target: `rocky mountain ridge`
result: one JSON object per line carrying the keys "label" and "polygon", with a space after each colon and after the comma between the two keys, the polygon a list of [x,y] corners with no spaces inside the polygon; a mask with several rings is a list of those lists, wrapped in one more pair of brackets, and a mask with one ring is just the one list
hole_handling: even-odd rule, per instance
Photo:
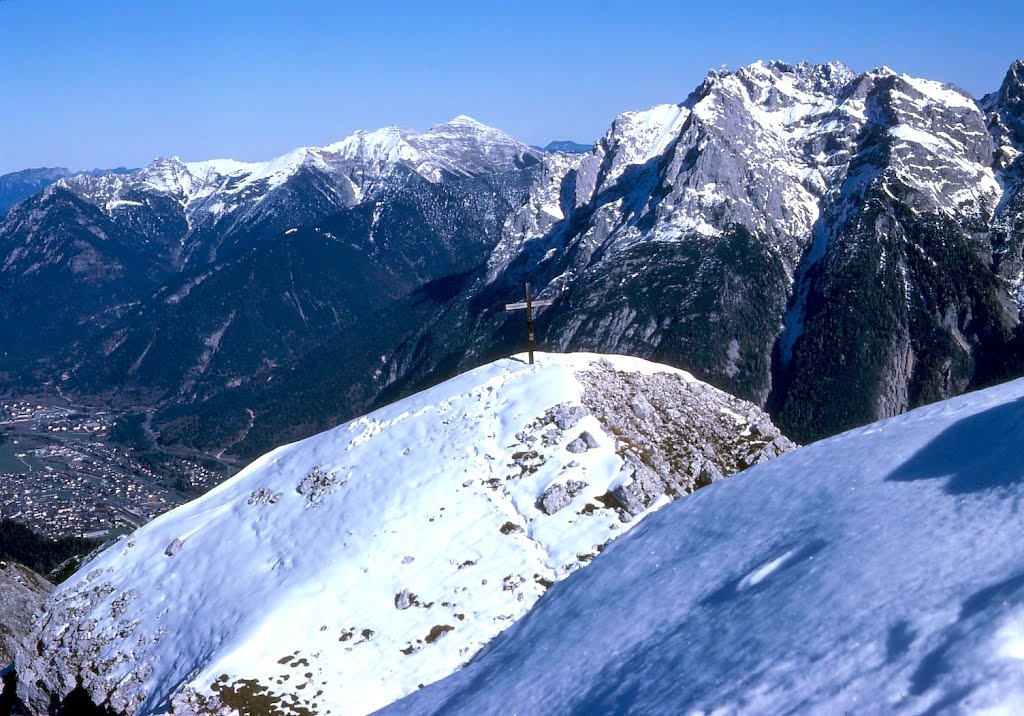
{"label": "rocky mountain ridge", "polygon": [[[1011,256],[1020,256],[1018,191],[1006,158],[1017,156],[1019,135],[1010,130],[1019,112],[1020,64],[1012,66],[1000,91],[979,103],[955,88],[882,69],[859,74],[840,64],[800,65],[758,63],[738,70],[713,72],[683,103],[622,114],[591,153],[552,182],[566,201],[564,217],[542,236],[512,235],[469,291],[492,300],[457,303],[436,330],[452,332],[435,344],[457,347],[463,366],[508,346],[508,318],[495,310],[498,295],[514,295],[526,278],[556,303],[538,319],[539,340],[558,349],[610,349],[686,366],[708,381],[767,407],[797,436],[811,440],[1020,371],[1019,275]],[[390,379],[398,382],[426,369],[420,359],[407,360],[399,350]]]}
{"label": "rocky mountain ridge", "polygon": [[611,542],[673,499],[794,448],[759,409],[671,368],[621,356],[540,354],[536,365],[526,365],[524,356],[498,361],[315,437],[272,451],[225,484],[118,541],[61,586],[17,659],[23,698],[37,710],[64,698],[79,681],[96,703],[117,713],[213,714],[226,708],[242,711],[365,714],[454,671],[490,639],[525,614],[549,587],[582,567]]}
{"label": "rocky mountain ridge", "polygon": [[122,167],[114,170],[93,170],[85,172],[75,172],[63,167],[42,167],[17,171],[0,175],[0,218],[4,215],[12,206],[38,193],[57,180],[77,174],[84,174],[93,176],[106,175],[114,173],[127,173],[131,170]]}

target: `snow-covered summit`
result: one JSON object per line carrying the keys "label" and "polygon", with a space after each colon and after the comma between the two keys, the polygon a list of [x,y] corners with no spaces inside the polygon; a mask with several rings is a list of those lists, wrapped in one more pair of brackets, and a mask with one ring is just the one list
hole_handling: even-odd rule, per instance
{"label": "snow-covered summit", "polygon": [[61,587],[17,663],[30,700],[41,707],[72,690],[78,674],[95,701],[130,714],[173,713],[211,713],[251,696],[302,713],[363,714],[453,672],[494,636],[525,614],[548,588],[592,559],[612,540],[679,495],[792,448],[762,411],[674,369],[621,356],[541,354],[534,367],[517,358],[498,361],[315,437],[272,451],[205,496],[158,519],[112,546]]}
{"label": "snow-covered summit", "polygon": [[186,163],[177,157],[155,159],[150,165],[133,173],[93,177],[80,175],[63,180],[65,184],[86,194],[95,193],[109,200],[125,189],[144,189],[173,195],[190,205],[207,198],[213,193],[243,194],[254,189],[270,191],[284,183],[302,167],[315,167],[326,172],[349,173],[349,164],[367,165],[361,169],[384,169],[404,165],[430,181],[441,181],[447,176],[469,176],[510,170],[538,162],[540,154],[503,132],[464,115],[422,132],[392,126],[372,131],[358,130],[347,138],[323,147],[302,147],[265,162],[243,162],[226,158]]}
{"label": "snow-covered summit", "polygon": [[805,447],[663,509],[595,559],[592,565],[549,591],[534,610],[497,640],[465,669],[384,711],[390,714],[574,713],[711,714],[1018,714],[1024,711],[1021,665],[1024,658],[1024,556],[1020,548],[1020,506],[1024,496],[1024,475],[1019,448],[1024,435],[1024,381],[1018,381],[921,409]]}
{"label": "snow-covered summit", "polygon": [[507,134],[463,115],[423,132],[390,126],[373,131],[359,130],[343,140],[321,147],[301,147],[266,162],[243,162],[232,159],[184,161],[177,157],[159,158],[135,172],[98,175],[74,175],[57,182],[120,223],[143,226],[188,224],[177,259],[184,264],[194,251],[205,258],[212,243],[213,255],[226,236],[268,220],[276,231],[283,216],[294,215],[299,219],[314,206],[318,217],[377,197],[384,188],[405,182],[411,175],[433,183],[464,177],[475,177],[520,169],[538,163],[543,154],[515,140]]}
{"label": "snow-covered summit", "polygon": [[431,182],[442,181],[445,177],[468,176],[513,170],[537,163],[541,155],[531,148],[517,141],[507,134],[465,115],[460,115],[447,122],[436,125],[426,132],[421,133],[397,127],[389,127],[372,132],[360,131],[341,141],[322,149],[327,154],[341,157],[347,161],[356,161],[368,164],[403,164]]}
{"label": "snow-covered summit", "polygon": [[[908,183],[918,194],[919,206],[969,220],[989,217],[1000,196],[991,168],[991,153],[983,115],[976,101],[954,87],[884,69],[859,74],[840,62],[818,64],[759,61],[743,68],[714,70],[683,103],[620,114],[583,166],[576,187],[579,204],[592,202],[603,194],[614,198],[628,188],[616,189],[628,171],[633,188],[614,213],[633,217],[618,230],[635,240],[633,228],[638,223],[656,223],[656,237],[669,241],[694,234],[717,237],[736,224],[769,237],[791,272],[804,253],[813,227],[830,205],[865,183],[866,174],[850,185],[845,181],[866,162],[858,162],[872,145],[864,138],[889,131],[884,140],[896,147],[882,181]],[[645,165],[664,187],[653,202],[648,194],[654,178],[638,179]],[[880,174],[873,161],[870,179]],[[621,223],[614,216],[602,223]]]}

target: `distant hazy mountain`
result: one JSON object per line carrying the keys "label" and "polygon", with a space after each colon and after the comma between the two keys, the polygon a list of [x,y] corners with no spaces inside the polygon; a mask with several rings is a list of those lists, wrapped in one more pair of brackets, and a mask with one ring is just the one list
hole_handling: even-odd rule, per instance
{"label": "distant hazy mountain", "polygon": [[71,175],[66,168],[36,168],[0,175],[0,218],[6,213],[11,206],[37,193],[60,178]]}
{"label": "distant hazy mountain", "polygon": [[588,153],[593,149],[593,145],[588,145],[582,144],[569,140],[556,140],[543,147],[541,151],[550,152],[555,152],[584,154]]}
{"label": "distant hazy mountain", "polygon": [[[64,168],[36,168],[0,175],[0,218],[15,204],[37,193],[59,179],[71,176],[77,173]],[[111,170],[92,170],[81,173],[89,175],[96,175],[116,173],[126,173],[131,170],[122,168]]]}

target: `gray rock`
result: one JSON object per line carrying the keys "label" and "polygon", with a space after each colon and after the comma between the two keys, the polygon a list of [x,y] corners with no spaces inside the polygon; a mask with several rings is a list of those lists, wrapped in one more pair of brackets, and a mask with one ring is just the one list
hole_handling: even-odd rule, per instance
{"label": "gray rock", "polygon": [[571,453],[576,454],[582,453],[587,451],[588,447],[585,440],[583,440],[581,436],[572,441],[566,446],[566,450]]}
{"label": "gray rock", "polygon": [[704,485],[708,485],[725,479],[725,477],[719,468],[713,463],[709,461],[703,464],[700,471],[698,479],[699,484]]}
{"label": "gray rock", "polygon": [[568,444],[565,448],[571,453],[578,454],[586,451],[590,449],[597,448],[599,444],[592,434],[587,431],[583,431],[579,436]]}
{"label": "gray rock", "polygon": [[611,491],[613,497],[629,515],[635,516],[643,511],[659,496],[665,493],[664,483],[657,473],[632,454],[627,454],[627,464],[633,473],[631,478]]}
{"label": "gray rock", "polygon": [[326,495],[330,494],[341,484],[335,472],[329,473],[317,465],[303,479],[296,488],[297,492],[305,497],[307,502],[307,508],[319,506]]}
{"label": "gray rock", "polygon": [[521,474],[531,474],[535,472],[546,463],[545,457],[541,454],[534,450],[530,450],[513,453],[512,458],[513,462],[511,466],[517,467],[521,472]]}
{"label": "gray rock", "polygon": [[633,398],[630,404],[632,408],[640,418],[649,419],[655,415],[655,409],[643,394],[638,393]]}
{"label": "gray rock", "polygon": [[407,589],[403,589],[402,591],[395,595],[395,608],[399,610],[405,610],[418,603],[417,596]]}
{"label": "gray rock", "polygon": [[562,509],[570,503],[572,498],[565,486],[558,483],[549,486],[541,496],[538,501],[537,505],[539,509],[547,515],[552,515]]}
{"label": "gray rock", "polygon": [[520,442],[524,444],[529,445],[536,441],[536,436],[533,435],[524,430],[517,433],[515,437]]}
{"label": "gray rock", "polygon": [[175,538],[166,548],[164,554],[169,557],[173,557],[180,551],[183,546],[183,541],[179,538]]}
{"label": "gray rock", "polygon": [[551,428],[543,433],[541,437],[542,447],[550,447],[557,444],[560,440],[561,436],[561,431],[555,428]]}
{"label": "gray rock", "polygon": [[589,483],[579,480],[569,480],[566,484],[566,488],[570,496],[574,497],[587,487]]}
{"label": "gray rock", "polygon": [[767,417],[751,425],[751,434],[760,437],[773,437],[778,434],[778,431]]}
{"label": "gray rock", "polygon": [[590,414],[589,409],[582,405],[560,404],[553,409],[551,417],[553,421],[560,430],[565,431],[570,429],[576,425],[582,418]]}
{"label": "gray rock", "polygon": [[281,493],[272,491],[266,488],[259,488],[252,492],[247,502],[249,506],[266,505],[272,505],[277,503],[281,497]]}

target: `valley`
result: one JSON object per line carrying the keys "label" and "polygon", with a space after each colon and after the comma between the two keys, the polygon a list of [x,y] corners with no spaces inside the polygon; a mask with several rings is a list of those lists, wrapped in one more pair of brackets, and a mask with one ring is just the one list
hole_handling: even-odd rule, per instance
{"label": "valley", "polygon": [[36,395],[0,399],[0,516],[20,522],[36,532],[50,538],[76,537],[107,539],[124,534],[217,485],[231,474],[231,467],[195,451],[179,450],[171,454],[146,441],[139,416]]}

